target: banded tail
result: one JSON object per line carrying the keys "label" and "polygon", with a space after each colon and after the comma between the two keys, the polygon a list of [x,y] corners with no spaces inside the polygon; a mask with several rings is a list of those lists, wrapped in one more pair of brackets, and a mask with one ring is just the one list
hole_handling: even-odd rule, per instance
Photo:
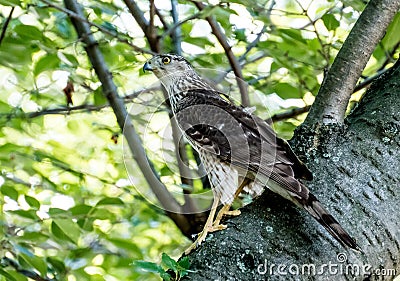
{"label": "banded tail", "polygon": [[304,209],[309,213],[337,240],[342,244],[351,248],[357,251],[362,251],[360,247],[359,247],[354,239],[348,234],[334,217],[327,211],[313,194],[309,192],[307,200],[299,200],[299,202]]}

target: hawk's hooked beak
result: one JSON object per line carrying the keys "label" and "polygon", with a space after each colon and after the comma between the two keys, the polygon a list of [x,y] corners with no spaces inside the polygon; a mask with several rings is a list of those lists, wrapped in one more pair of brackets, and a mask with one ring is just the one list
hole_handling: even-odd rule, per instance
{"label": "hawk's hooked beak", "polygon": [[143,67],[143,71],[145,72],[146,71],[153,71],[153,69],[151,65],[151,63],[147,62],[146,62]]}

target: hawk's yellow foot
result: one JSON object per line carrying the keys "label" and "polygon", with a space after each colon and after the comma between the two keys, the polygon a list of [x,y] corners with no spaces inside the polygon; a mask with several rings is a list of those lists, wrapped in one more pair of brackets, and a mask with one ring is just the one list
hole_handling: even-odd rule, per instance
{"label": "hawk's yellow foot", "polygon": [[225,216],[237,216],[241,214],[240,210],[234,210],[230,211],[231,204],[227,204],[222,207],[218,213],[215,220],[213,224],[213,231],[216,231],[225,229],[228,227],[225,225],[221,225],[220,223],[224,215]]}
{"label": "hawk's yellow foot", "polygon": [[209,231],[213,229],[213,223],[216,210],[220,201],[221,196],[219,195],[215,197],[208,217],[203,229],[198,235],[197,239],[193,242],[191,246],[185,250],[185,254],[187,255],[199,245],[204,241],[208,233],[213,231]]}

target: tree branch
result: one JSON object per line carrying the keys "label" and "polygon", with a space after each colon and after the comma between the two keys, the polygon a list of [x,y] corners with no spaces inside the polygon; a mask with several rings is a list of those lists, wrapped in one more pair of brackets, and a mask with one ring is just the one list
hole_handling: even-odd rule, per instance
{"label": "tree branch", "polygon": [[174,33],[175,29],[176,29],[186,22],[192,20],[196,18],[198,18],[201,13],[196,13],[180,21],[173,24],[168,30],[164,32],[161,36],[162,39]]}
{"label": "tree branch", "polygon": [[[267,27],[264,23],[264,25],[259,33],[258,33],[256,38],[250,43],[246,46],[246,49],[244,53],[239,57],[238,61],[241,62],[245,59],[248,53],[255,47],[256,47],[260,40],[262,35],[265,33]],[[276,1],[274,0],[272,0],[266,12],[266,16],[269,21],[270,22],[271,22],[270,18],[272,10],[276,3]]]}
{"label": "tree branch", "polygon": [[[149,43],[150,47],[151,50],[155,53],[159,53],[160,51],[157,35],[156,34],[153,30],[153,28],[150,22],[144,17],[144,13],[143,12],[136,3],[135,1],[131,0],[124,0],[124,2],[128,8],[130,12],[142,30]],[[151,6],[155,6],[154,5],[153,1],[150,1],[150,6]],[[153,9],[150,7],[150,11],[151,10]]]}
{"label": "tree branch", "polygon": [[378,71],[375,75],[368,77],[358,84],[356,86],[354,89],[353,93],[354,93],[366,87],[390,70],[392,69],[390,68],[386,69],[383,69]]}
{"label": "tree branch", "polygon": [[[168,214],[174,221],[179,228],[188,236],[190,229],[188,221],[184,215],[180,214],[182,208],[179,204],[160,181],[158,176],[152,167],[147,157],[139,136],[129,118],[128,113],[121,98],[117,95],[117,88],[112,79],[112,77],[106,65],[102,54],[99,49],[98,44],[91,33],[90,26],[87,22],[71,17],[71,20],[74,25],[78,35],[85,44],[85,49],[96,73],[102,84],[103,89],[103,93],[109,102],[115,114],[118,124],[122,130],[134,158],[150,187],[161,204]],[[84,18],[83,10],[75,0],[63,0],[67,8],[77,14],[82,18]]]}
{"label": "tree branch", "polygon": [[[304,107],[294,108],[289,110],[281,113],[274,114],[267,122],[270,121],[274,122],[281,121],[286,119],[295,117],[303,113],[305,113],[309,111],[311,107],[312,106],[308,105]],[[392,70],[392,68],[387,68],[389,69],[383,69],[377,72],[375,75],[368,77],[357,85],[354,89],[353,93],[354,93],[366,87],[372,83],[377,79],[381,77],[386,73]]]}
{"label": "tree branch", "polygon": [[[250,105],[247,87],[242,74],[241,67],[239,62],[233,53],[231,47],[228,43],[228,40],[220,27],[214,17],[208,16],[206,18],[211,28],[213,33],[223,48],[225,52],[231,66],[235,74],[238,86],[240,91],[241,97],[241,102],[243,106],[247,107]],[[192,1],[199,10],[201,11],[207,7],[203,3],[202,2]]]}
{"label": "tree branch", "polygon": [[[176,54],[181,55],[182,51],[181,44],[181,29],[179,24],[177,27],[173,29],[172,35],[172,39],[174,44]],[[179,22],[179,17],[178,13],[177,6],[178,5],[177,0],[171,0],[171,8],[172,6],[171,12],[173,20],[174,26],[178,24]]]}
{"label": "tree branch", "polygon": [[[45,115],[70,114],[70,113],[83,111],[88,112],[99,111],[105,108],[110,106],[108,103],[107,104],[101,105],[84,104],[77,106],[71,106],[73,107],[66,106],[55,108],[47,108],[40,111],[34,112],[29,112],[24,115],[25,118],[33,118]],[[125,103],[127,103],[141,94],[146,92],[150,92],[162,89],[158,86],[147,88],[143,90],[132,92],[134,93],[122,97]],[[2,116],[11,117],[13,114],[0,114]]]}
{"label": "tree branch", "polygon": [[111,36],[117,39],[118,41],[128,45],[134,49],[136,51],[141,53],[145,53],[154,55],[155,53],[154,52],[137,46],[131,43],[128,39],[120,37],[120,34],[115,31],[112,31],[102,26],[92,22],[85,18],[71,11],[57,5],[48,0],[39,0],[45,3],[50,7],[54,8],[65,13],[66,14],[71,18],[84,22],[91,26],[95,27],[102,32]]}
{"label": "tree branch", "polygon": [[307,105],[308,106],[302,107],[294,108],[284,112],[275,114],[268,119],[267,122],[271,121],[274,122],[281,121],[286,119],[295,117],[303,113],[304,113],[308,112],[311,106]]}
{"label": "tree branch", "polygon": [[1,33],[0,38],[0,47],[1,45],[1,44],[5,36],[6,32],[7,29],[10,21],[12,17],[13,11],[14,13],[15,6],[13,6],[10,11],[9,15],[4,23]]}
{"label": "tree branch", "polygon": [[165,31],[168,30],[169,26],[167,22],[165,21],[164,17],[159,10],[160,9],[155,8],[156,15],[157,15],[163,26]]}
{"label": "tree branch", "polygon": [[321,122],[326,124],[343,122],[348,103],[355,86],[370,57],[376,46],[383,36],[388,26],[400,7],[400,0],[370,0],[344,43],[333,63],[325,79],[322,84],[315,101],[304,123],[310,125]]}

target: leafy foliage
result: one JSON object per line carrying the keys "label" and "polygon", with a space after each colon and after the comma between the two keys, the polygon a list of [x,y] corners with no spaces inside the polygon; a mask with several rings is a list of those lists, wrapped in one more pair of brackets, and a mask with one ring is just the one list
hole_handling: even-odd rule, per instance
{"label": "leafy foliage", "polygon": [[161,266],[155,263],[144,261],[135,261],[134,263],[136,267],[144,271],[149,272],[155,273],[159,274],[162,279],[166,281],[170,281],[179,280],[190,272],[189,267],[190,269],[190,263],[188,257],[184,257],[178,261],[176,261],[166,254],[164,252],[162,255]]}
{"label": "leafy foliage", "polygon": [[[28,280],[25,272],[56,280],[157,280],[156,273],[166,280],[177,280],[188,273],[189,261],[185,258],[177,262],[171,257],[178,257],[188,242],[171,220],[148,200],[152,195],[139,169],[125,166],[128,156],[113,113],[107,106],[98,78],[92,68],[81,43],[77,40],[74,28],[65,13],[39,0],[0,0],[0,9],[2,24],[10,15],[11,8],[15,7],[7,27],[3,24],[4,35],[0,47],[0,163],[1,221],[0,236],[0,280]],[[300,7],[300,1],[280,1],[270,10],[270,1],[238,0],[211,4],[200,13],[191,1],[179,1],[183,54],[207,77],[238,100],[236,81],[231,73],[225,74],[230,68],[228,60],[204,19],[209,16],[214,16],[223,29],[235,55],[243,65],[243,76],[251,86],[251,101],[258,114],[265,118],[293,107],[300,107],[311,104],[323,79],[323,70],[329,66],[364,5],[362,1],[306,1],[309,5]],[[132,45],[149,50],[150,45],[121,1],[84,1],[84,8],[90,22],[103,28],[92,28],[114,80],[123,96],[134,94],[134,99],[126,99],[136,128],[144,140],[146,150],[162,180],[173,191],[184,186],[176,172],[175,156],[171,136],[164,137],[161,124],[165,122],[167,114],[160,91],[136,93],[155,82],[155,77],[144,75],[141,69],[148,56],[132,49]],[[365,74],[370,75],[389,64],[399,45],[398,33],[400,22],[398,15],[371,59]],[[160,47],[163,52],[174,51],[173,39],[163,35],[173,24],[168,1],[156,1],[156,7],[166,26],[159,17],[155,17],[155,31],[160,38]],[[288,138],[304,116],[298,116],[275,123],[275,127],[281,136]],[[73,85],[72,97],[73,105],[68,108],[65,89],[69,83]],[[148,1],[137,1],[145,16],[149,14]],[[202,192],[200,179],[194,182],[194,192]],[[162,136],[166,149],[161,156],[159,144]],[[51,1],[57,7],[63,7],[62,1]],[[196,167],[195,159],[190,155],[190,165]],[[198,17],[185,21],[195,13]],[[266,32],[259,35],[264,26]],[[161,265],[156,264],[161,258]]]}

